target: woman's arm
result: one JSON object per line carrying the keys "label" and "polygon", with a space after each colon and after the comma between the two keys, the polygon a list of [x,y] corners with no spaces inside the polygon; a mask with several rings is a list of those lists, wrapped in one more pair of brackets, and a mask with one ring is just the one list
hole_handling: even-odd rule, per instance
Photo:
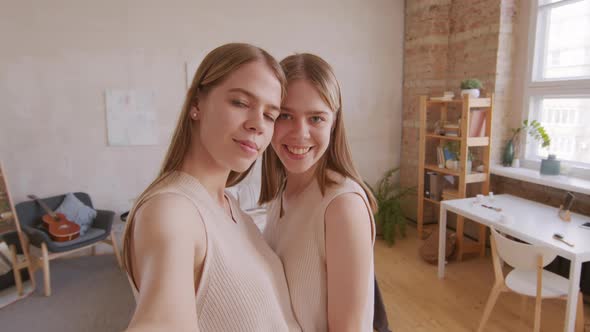
{"label": "woman's arm", "polygon": [[134,232],[134,242],[135,280],[140,290],[136,309],[127,331],[198,331],[195,296],[195,271],[201,271],[201,266],[205,256],[206,248],[205,230],[200,215],[190,201],[181,196],[173,194],[164,194],[149,201],[138,211]]}
{"label": "woman's arm", "polygon": [[325,216],[325,233],[327,276],[327,299],[328,327],[329,331],[364,331],[363,320],[368,304],[369,289],[368,285],[373,279],[371,268],[373,261],[372,228],[370,214],[364,201],[358,194],[348,193],[336,197],[328,206]]}

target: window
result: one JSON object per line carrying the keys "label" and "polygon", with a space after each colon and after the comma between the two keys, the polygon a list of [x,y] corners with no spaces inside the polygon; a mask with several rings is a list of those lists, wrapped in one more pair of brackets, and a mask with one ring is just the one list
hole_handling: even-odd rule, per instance
{"label": "window", "polygon": [[572,170],[571,174],[577,176],[590,177],[590,0],[537,0],[532,3],[530,33],[535,44],[529,46],[529,74],[525,84],[526,118],[539,121],[548,133],[551,140],[550,149],[542,148],[540,143],[527,137],[523,165],[534,167],[550,153],[556,155],[566,167]]}
{"label": "window", "polygon": [[536,37],[536,45],[534,55],[535,69],[533,75],[533,81],[566,80],[580,78],[590,79],[590,0],[540,0],[537,12]]}
{"label": "window", "polygon": [[569,162],[573,166],[583,167],[590,164],[590,131],[588,127],[590,123],[590,97],[582,98],[574,98],[568,97],[564,98],[554,97],[532,97],[532,109],[536,111],[532,117],[541,123],[547,131],[551,140],[549,151],[538,144],[532,144],[528,150],[527,159],[534,159],[538,157],[547,157],[548,153],[556,154],[561,160]]}

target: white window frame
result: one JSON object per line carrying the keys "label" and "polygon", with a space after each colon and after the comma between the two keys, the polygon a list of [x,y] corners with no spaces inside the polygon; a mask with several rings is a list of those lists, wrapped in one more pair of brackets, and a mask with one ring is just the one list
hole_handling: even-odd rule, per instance
{"label": "white window frame", "polygon": [[[530,10],[528,33],[527,68],[525,81],[524,79],[522,114],[520,124],[524,119],[535,120],[537,115],[532,107],[538,97],[547,97],[590,98],[590,78],[541,80],[535,82],[534,77],[540,77],[540,71],[543,67],[544,56],[540,56],[539,61],[535,61],[535,51],[540,52],[542,47],[546,47],[546,45],[537,45],[538,38],[536,29],[539,10],[539,0],[532,0]],[[539,169],[541,161],[539,158],[527,158],[527,151],[532,144],[538,144],[527,135],[524,139],[523,149],[521,149],[519,158],[522,160],[522,166],[528,168],[535,169]],[[576,163],[562,161],[562,165],[564,165],[570,169],[569,176],[578,177],[590,180],[590,164]],[[581,1],[589,1],[587,0],[564,0],[557,3],[548,4],[542,7],[548,8],[566,5]]]}

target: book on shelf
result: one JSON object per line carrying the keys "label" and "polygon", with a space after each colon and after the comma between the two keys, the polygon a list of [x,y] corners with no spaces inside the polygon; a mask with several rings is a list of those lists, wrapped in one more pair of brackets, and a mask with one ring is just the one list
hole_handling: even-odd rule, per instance
{"label": "book on shelf", "polygon": [[445,162],[443,151],[441,146],[437,146],[436,151],[437,149],[437,166],[442,168],[441,166],[445,167],[444,166]]}
{"label": "book on shelf", "polygon": [[456,137],[461,136],[461,128],[460,130],[461,123],[461,119],[459,119],[457,123],[447,122],[445,122],[442,128],[442,132],[443,131],[445,136],[452,136]]}
{"label": "book on shelf", "polygon": [[433,101],[452,101],[454,97],[454,92],[450,91],[445,91],[443,94],[443,96],[436,96],[430,97],[430,100]]}
{"label": "book on shelf", "polygon": [[456,154],[448,149],[448,147],[444,147],[442,148],[443,150],[444,158],[443,163],[446,163],[447,160],[456,160],[457,158]]}
{"label": "book on shelf", "polygon": [[424,177],[424,197],[426,198],[430,198],[430,173],[435,173],[433,172],[425,172]]}
{"label": "book on shelf", "polygon": [[486,110],[470,110],[469,133],[469,137],[485,137],[486,121]]}
{"label": "book on shelf", "polygon": [[428,179],[429,185],[429,198],[436,201],[440,201],[441,199],[442,187],[442,176],[439,174],[435,172],[427,172],[426,175],[430,178]]}
{"label": "book on shelf", "polygon": [[430,100],[433,101],[451,101],[453,100],[453,96],[442,96],[440,97],[430,97]]}
{"label": "book on shelf", "polygon": [[439,173],[432,171],[428,171],[423,175],[425,176],[424,181],[424,197],[433,200],[438,201],[441,199],[442,187],[442,177]]}

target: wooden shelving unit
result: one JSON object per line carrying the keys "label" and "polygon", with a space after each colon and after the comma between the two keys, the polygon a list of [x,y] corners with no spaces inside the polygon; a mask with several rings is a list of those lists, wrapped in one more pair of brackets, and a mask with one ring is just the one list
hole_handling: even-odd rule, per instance
{"label": "wooden shelving unit", "polygon": [[[9,288],[2,291],[2,296],[0,296],[0,308],[1,308],[32,293],[35,288],[35,279],[33,262],[30,255],[29,250],[28,238],[22,231],[9,191],[8,181],[6,175],[3,171],[2,163],[0,160],[0,235],[11,232],[17,231],[18,241],[22,250],[22,254],[18,254],[16,245],[12,244],[8,245],[10,254],[10,258],[2,257],[9,260],[12,267],[15,283],[15,290],[13,293]],[[26,282],[22,280],[21,273],[26,268],[31,282]],[[0,243],[5,240],[0,236]]]}
{"label": "wooden shelving unit", "polygon": [[[444,175],[456,176],[457,186],[455,194],[458,198],[467,198],[467,185],[473,183],[481,183],[481,193],[485,195],[489,194],[490,168],[491,131],[493,108],[493,94],[483,98],[470,98],[466,95],[459,99],[455,99],[448,101],[429,100],[429,96],[420,96],[419,107],[420,134],[419,139],[419,166],[418,189],[418,209],[417,213],[418,237],[423,238],[424,220],[424,211],[425,203],[432,205],[438,210],[440,202],[425,196],[425,177],[427,170]],[[440,111],[439,120],[446,121],[452,109],[460,109],[460,136],[447,136],[435,134],[427,130],[428,125],[427,112]],[[427,148],[433,145],[439,145],[449,141],[453,141],[459,143],[459,169],[440,168],[436,163],[436,158],[426,158]],[[486,228],[481,224],[479,228],[478,242],[471,241],[464,238],[464,220],[463,216],[457,216],[457,260],[462,260],[465,253],[478,253],[482,256],[485,255],[485,242]],[[470,114],[472,109],[479,109],[485,111],[485,133],[483,137],[469,137]],[[468,172],[467,165],[469,148],[481,148],[481,159],[483,166],[483,172]]]}

